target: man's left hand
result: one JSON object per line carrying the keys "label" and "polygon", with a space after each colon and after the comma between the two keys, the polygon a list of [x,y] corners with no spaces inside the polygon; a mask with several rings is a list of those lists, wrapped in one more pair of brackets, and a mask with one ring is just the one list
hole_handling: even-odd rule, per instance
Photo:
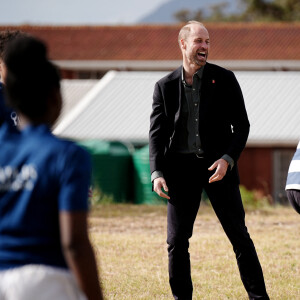
{"label": "man's left hand", "polygon": [[225,175],[226,174],[229,163],[225,160],[224,159],[220,159],[213,163],[213,165],[207,169],[211,171],[215,169],[216,169],[215,173],[209,178],[209,183],[222,180]]}

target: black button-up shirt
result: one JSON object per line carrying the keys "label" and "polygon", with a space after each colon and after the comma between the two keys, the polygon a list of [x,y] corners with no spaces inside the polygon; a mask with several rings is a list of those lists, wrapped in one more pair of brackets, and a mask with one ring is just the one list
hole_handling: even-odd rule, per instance
{"label": "black button-up shirt", "polygon": [[184,78],[184,69],[182,69],[182,80],[184,88],[184,95],[181,105],[181,110],[179,120],[179,125],[176,129],[176,131],[172,145],[171,151],[179,153],[189,153],[202,154],[201,143],[199,129],[199,109],[201,98],[201,86],[203,70],[204,67],[201,67],[193,76],[193,82],[191,86],[187,84]]}

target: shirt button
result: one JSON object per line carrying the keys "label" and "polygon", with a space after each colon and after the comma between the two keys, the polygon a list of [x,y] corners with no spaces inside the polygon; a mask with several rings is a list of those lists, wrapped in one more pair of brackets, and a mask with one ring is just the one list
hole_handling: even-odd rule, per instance
{"label": "shirt button", "polygon": [[197,122],[198,120],[196,117],[195,121]]}
{"label": "shirt button", "polygon": [[198,137],[198,134],[195,135]]}
{"label": "shirt button", "polygon": [[197,106],[197,103],[195,103],[195,106]]}

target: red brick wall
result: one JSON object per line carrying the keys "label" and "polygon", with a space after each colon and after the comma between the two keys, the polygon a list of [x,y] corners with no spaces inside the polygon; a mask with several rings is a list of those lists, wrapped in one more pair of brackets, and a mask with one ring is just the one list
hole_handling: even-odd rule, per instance
{"label": "red brick wall", "polygon": [[265,195],[272,194],[273,188],[273,173],[272,148],[248,148],[250,147],[244,149],[239,160],[238,165],[240,177],[240,181],[247,189],[252,190],[254,189],[259,190]]}

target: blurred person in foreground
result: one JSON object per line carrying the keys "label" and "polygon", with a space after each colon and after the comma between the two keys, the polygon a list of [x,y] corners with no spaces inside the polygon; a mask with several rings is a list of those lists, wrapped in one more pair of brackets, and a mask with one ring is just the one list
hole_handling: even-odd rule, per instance
{"label": "blurred person in foreground", "polygon": [[0,129],[1,154],[0,159],[0,299],[11,300],[21,299],[25,300],[34,299],[45,300],[62,299],[66,300],[87,299],[103,299],[101,288],[99,282],[96,260],[88,235],[87,216],[91,166],[89,155],[74,143],[60,139],[51,134],[50,128],[60,114],[62,104],[59,73],[56,68],[48,59],[45,45],[40,41],[32,37],[20,37],[9,43],[4,59],[6,67],[5,81],[8,102],[18,114],[21,120],[21,134],[12,134],[6,122]]}
{"label": "blurred person in foreground", "polygon": [[202,23],[190,21],[179,32],[178,42],[183,56],[183,65],[157,82],[154,89],[152,109],[150,120],[149,144],[151,177],[154,191],[160,196],[168,199],[167,214],[167,237],[169,261],[169,281],[174,298],[182,300],[192,299],[193,287],[191,277],[190,259],[188,249],[195,219],[200,205],[202,190],[204,189],[221,224],[233,247],[236,257],[242,281],[250,299],[269,299],[266,290],[262,270],[256,251],[245,224],[245,214],[240,194],[237,161],[247,141],[249,130],[249,123],[241,90],[233,72],[207,62],[210,46],[210,40],[208,32]]}
{"label": "blurred person in foreground", "polygon": [[288,199],[294,209],[300,214],[300,140],[289,167],[287,178],[286,187],[286,191]]}
{"label": "blurred person in foreground", "polygon": [[4,95],[4,87],[5,83],[4,80],[6,71],[6,67],[3,59],[8,43],[12,41],[16,38],[26,34],[16,30],[6,30],[4,31],[0,31],[0,126],[5,122],[12,126],[12,129],[15,130],[18,122],[18,118],[16,112],[15,112],[10,108],[9,108],[5,102]]}

